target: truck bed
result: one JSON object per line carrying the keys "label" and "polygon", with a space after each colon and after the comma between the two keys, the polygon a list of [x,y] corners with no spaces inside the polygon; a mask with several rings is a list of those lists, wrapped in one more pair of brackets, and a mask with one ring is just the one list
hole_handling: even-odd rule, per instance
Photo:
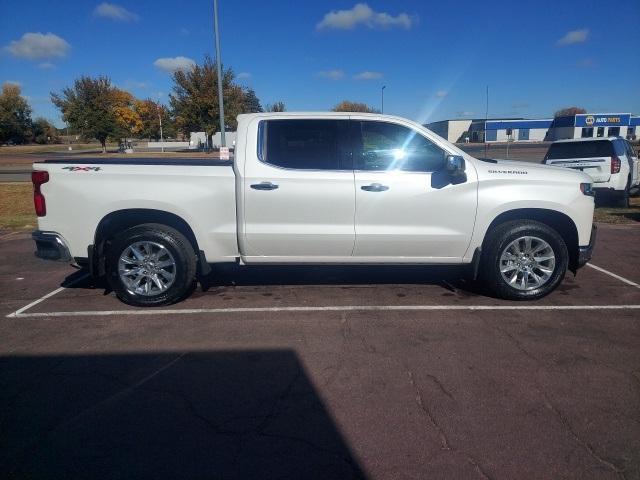
{"label": "truck bed", "polygon": [[39,228],[43,231],[56,231],[68,241],[73,257],[87,257],[87,246],[94,244],[94,235],[101,221],[111,214],[128,210],[149,211],[149,218],[153,218],[153,211],[167,212],[178,217],[191,226],[200,248],[211,262],[232,261],[237,257],[236,196],[236,180],[231,161],[187,158],[56,158],[33,164],[33,169],[49,172],[49,180],[40,187],[46,201],[46,216],[39,218]]}

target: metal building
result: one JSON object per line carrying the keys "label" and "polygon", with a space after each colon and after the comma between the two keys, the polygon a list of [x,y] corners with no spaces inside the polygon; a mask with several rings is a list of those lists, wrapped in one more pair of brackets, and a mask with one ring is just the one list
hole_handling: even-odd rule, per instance
{"label": "metal building", "polygon": [[426,124],[425,126],[449,141],[454,142],[518,142],[553,141],[563,139],[621,136],[635,141],[640,134],[640,117],[627,113],[597,113],[595,114],[579,114],[548,119],[525,119],[521,118],[458,120],[447,120]]}

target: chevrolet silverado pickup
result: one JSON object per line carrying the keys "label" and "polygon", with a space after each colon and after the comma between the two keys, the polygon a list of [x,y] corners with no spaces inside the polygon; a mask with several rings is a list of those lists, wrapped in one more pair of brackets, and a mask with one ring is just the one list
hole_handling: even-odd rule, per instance
{"label": "chevrolet silverado pickup", "polygon": [[568,269],[574,273],[590,259],[595,239],[593,179],[579,171],[530,163],[475,159],[417,123],[402,118],[377,114],[284,112],[239,115],[234,161],[226,162],[197,159],[59,159],[35,163],[32,175],[38,230],[33,233],[38,257],[66,262],[87,268],[94,277],[104,277],[121,300],[138,307],[170,304],[185,297],[200,276],[211,274],[211,265],[226,262],[244,264],[431,264],[468,266],[469,274],[494,295],[506,299],[537,299],[556,289]]}

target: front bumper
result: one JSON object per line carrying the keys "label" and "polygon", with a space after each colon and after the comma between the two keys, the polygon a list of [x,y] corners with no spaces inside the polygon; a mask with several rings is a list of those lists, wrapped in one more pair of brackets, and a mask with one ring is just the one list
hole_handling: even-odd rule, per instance
{"label": "front bumper", "polygon": [[597,227],[593,224],[589,244],[588,246],[580,246],[578,256],[577,268],[582,268],[592,257],[593,250],[595,245],[597,233]]}
{"label": "front bumper", "polygon": [[64,262],[72,262],[73,260],[66,242],[62,236],[54,232],[45,232],[37,230],[32,233],[32,238],[36,244],[35,256],[42,259]]}

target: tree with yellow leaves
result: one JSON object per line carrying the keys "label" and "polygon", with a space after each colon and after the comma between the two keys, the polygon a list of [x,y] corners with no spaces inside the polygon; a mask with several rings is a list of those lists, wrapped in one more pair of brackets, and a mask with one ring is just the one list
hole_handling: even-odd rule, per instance
{"label": "tree with yellow leaves", "polygon": [[111,93],[113,100],[116,123],[120,132],[120,136],[127,140],[129,136],[134,136],[142,130],[143,124],[139,114],[136,110],[136,101],[131,93],[115,88]]}

